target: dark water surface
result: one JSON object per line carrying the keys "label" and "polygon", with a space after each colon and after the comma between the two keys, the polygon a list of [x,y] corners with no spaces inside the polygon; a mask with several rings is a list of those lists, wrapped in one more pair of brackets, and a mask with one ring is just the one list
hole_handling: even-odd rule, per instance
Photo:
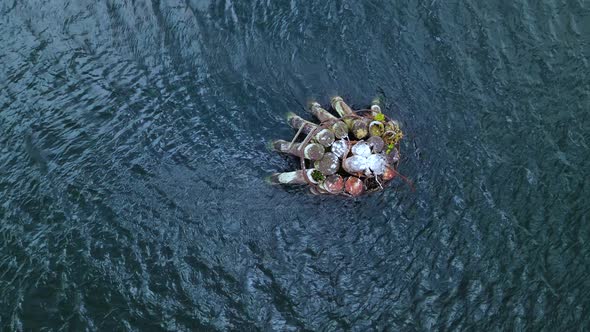
{"label": "dark water surface", "polygon": [[[587,0],[505,1],[394,1],[80,0],[1,0],[0,15],[0,326],[8,330],[238,330],[402,331],[425,330],[501,330],[560,331],[587,330],[590,325],[590,4]],[[265,149],[271,138],[289,138],[292,132],[283,121],[287,110],[304,114],[305,104],[314,98],[325,104],[335,93],[362,107],[378,94],[384,95],[388,114],[401,120],[407,134],[401,171],[415,182],[415,193],[401,183],[384,192],[354,200],[312,197],[302,190],[271,187],[263,180],[269,173],[291,169],[295,163]]]}

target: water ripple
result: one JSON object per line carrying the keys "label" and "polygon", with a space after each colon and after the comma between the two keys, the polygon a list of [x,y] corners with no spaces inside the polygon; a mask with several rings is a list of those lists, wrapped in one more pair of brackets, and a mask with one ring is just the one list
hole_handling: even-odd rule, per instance
{"label": "water ripple", "polygon": [[[588,27],[589,8],[583,1],[503,4],[485,3],[311,1],[307,2],[159,0],[62,2],[61,1],[6,1],[0,4],[0,265],[0,326],[10,330],[62,329],[83,330],[545,330],[575,330],[588,325],[588,205],[589,102]],[[309,196],[299,188],[274,188],[263,181],[269,173],[292,169],[297,163],[266,150],[267,140],[292,135],[283,120],[288,111],[305,114],[306,103],[313,98],[325,104],[333,94],[341,94],[355,106],[364,106],[375,94],[384,96],[388,114],[400,119],[406,131],[402,172],[414,181],[415,192],[400,181],[386,191],[356,200]]]}

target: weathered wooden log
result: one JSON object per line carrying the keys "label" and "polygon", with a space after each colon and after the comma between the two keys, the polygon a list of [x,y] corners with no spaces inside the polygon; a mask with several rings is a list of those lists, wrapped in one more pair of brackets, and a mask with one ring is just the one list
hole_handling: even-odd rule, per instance
{"label": "weathered wooden log", "polygon": [[330,175],[334,174],[338,171],[340,167],[340,163],[339,159],[337,155],[331,152],[326,152],[321,160],[316,161],[314,164],[315,169],[319,170],[322,174],[326,175]]}
{"label": "weathered wooden log", "polygon": [[337,117],[333,115],[323,108],[322,108],[320,104],[316,102],[312,102],[310,108],[310,112],[322,122],[331,121],[337,121],[338,119]]}
{"label": "weathered wooden log", "polygon": [[377,121],[371,121],[369,125],[369,132],[370,136],[382,136],[385,131],[383,122]]}
{"label": "weathered wooden log", "polygon": [[354,146],[353,145],[351,150],[352,154],[357,155],[364,156],[362,157],[367,157],[371,155],[371,149],[370,145],[366,142],[362,140],[358,141]]}
{"label": "weathered wooden log", "polygon": [[[304,170],[297,170],[297,171],[278,173],[273,174],[269,177],[269,181],[274,184],[308,184],[304,174]],[[313,169],[309,169],[307,172],[307,176],[312,183],[316,183],[312,177]]]}
{"label": "weathered wooden log", "polygon": [[310,133],[314,129],[318,128],[318,125],[304,119],[294,113],[291,112],[287,114],[287,120],[290,126],[295,129],[298,130],[303,126],[302,132],[306,134]]}
{"label": "weathered wooden log", "polygon": [[342,139],[339,140],[334,142],[331,147],[331,152],[334,153],[337,157],[342,159],[344,157],[348,154],[349,150],[349,141]]}
{"label": "weathered wooden log", "polygon": [[388,165],[388,166],[385,167],[385,170],[382,176],[383,180],[385,181],[389,181],[393,179],[397,174],[393,167]]}
{"label": "weathered wooden log", "polygon": [[320,106],[320,104],[316,102],[313,102],[310,108],[310,112],[320,120],[320,122],[334,122],[330,127],[336,138],[343,138],[348,136],[348,127],[343,121],[339,121],[339,119]]}
{"label": "weathered wooden log", "polygon": [[368,134],[368,120],[364,118],[361,118],[353,120],[352,124],[351,131],[353,134],[357,139],[361,139],[365,138]]}
{"label": "weathered wooden log", "polygon": [[375,175],[382,175],[385,171],[385,169],[387,165],[387,161],[385,156],[381,154],[371,154],[367,159],[367,166],[371,173]]}
{"label": "weathered wooden log", "polygon": [[382,151],[383,151],[385,144],[382,138],[378,136],[373,136],[368,139],[367,140],[367,145],[368,143],[374,153],[379,153]]}
{"label": "weathered wooden log", "polygon": [[389,120],[391,121],[387,121],[384,126],[385,131],[392,131],[396,132],[401,131],[401,130],[400,126],[398,122],[393,120]]}
{"label": "weathered wooden log", "polygon": [[342,166],[343,169],[350,174],[356,174],[360,172],[364,172],[367,168],[367,158],[363,156],[358,155],[354,155],[352,156],[347,158],[343,161]]}
{"label": "weathered wooden log", "polygon": [[335,137],[340,139],[343,138],[348,137],[349,130],[348,126],[345,122],[341,121],[336,121],[338,122],[333,123],[331,127],[331,128],[334,133]]}
{"label": "weathered wooden log", "polygon": [[374,98],[371,103],[370,112],[371,110],[371,115],[374,117],[379,114],[382,114],[382,108],[383,104],[379,98]]}
{"label": "weathered wooden log", "polygon": [[341,193],[344,189],[344,180],[340,175],[336,174],[327,177],[324,182],[319,184],[319,187],[324,190],[331,194],[336,194]]}
{"label": "weathered wooden log", "polygon": [[364,186],[363,181],[356,177],[352,176],[346,180],[345,184],[345,188],[346,192],[353,196],[357,196],[361,195],[364,191]]}
{"label": "weathered wooden log", "polygon": [[386,131],[382,137],[385,143],[385,144],[389,145],[393,145],[394,144],[395,136],[395,132],[393,131]]}
{"label": "weathered wooden log", "polygon": [[305,158],[311,160],[319,160],[323,157],[325,150],[323,146],[317,143],[310,143],[302,149],[300,149],[301,143],[293,143],[283,140],[276,140],[271,143],[274,149],[279,152],[291,154],[296,156]]}
{"label": "weathered wooden log", "polygon": [[334,109],[342,118],[345,117],[354,115],[354,113],[352,109],[347,105],[341,97],[337,96],[331,99],[331,104]]}
{"label": "weathered wooden log", "polygon": [[391,149],[390,149],[386,155],[388,163],[393,165],[394,164],[400,161],[400,154],[398,149],[394,147]]}
{"label": "weathered wooden log", "polygon": [[302,132],[305,134],[309,134],[311,131],[316,130],[316,134],[314,135],[314,139],[319,143],[325,147],[329,146],[334,142],[335,138],[335,134],[329,129],[319,129],[319,126],[304,119],[298,116],[293,113],[288,113],[288,121],[291,126],[295,129],[299,130],[303,126]]}
{"label": "weathered wooden log", "polygon": [[328,147],[332,145],[332,144],[335,140],[335,136],[333,132],[329,129],[321,129],[314,137],[315,140],[319,143],[325,147]]}

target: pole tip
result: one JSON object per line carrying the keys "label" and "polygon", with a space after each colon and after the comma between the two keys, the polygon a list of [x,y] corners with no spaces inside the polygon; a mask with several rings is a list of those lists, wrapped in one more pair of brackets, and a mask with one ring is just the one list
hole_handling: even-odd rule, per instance
{"label": "pole tip", "polygon": [[343,101],[343,98],[339,96],[335,96],[331,98],[331,102],[333,103],[339,101]]}
{"label": "pole tip", "polygon": [[277,185],[281,183],[278,180],[278,178],[280,174],[281,173],[274,173],[266,177],[265,178],[265,182],[271,185]]}
{"label": "pole tip", "polygon": [[268,141],[265,145],[265,146],[268,152],[269,151],[276,151],[275,148],[275,141],[277,140],[271,140],[273,141]]}
{"label": "pole tip", "polygon": [[309,103],[309,107],[310,109],[314,107],[321,107],[321,105],[316,101],[312,101]]}
{"label": "pole tip", "polygon": [[288,120],[292,119],[292,118],[297,116],[298,115],[293,112],[287,112],[286,115],[286,119]]}

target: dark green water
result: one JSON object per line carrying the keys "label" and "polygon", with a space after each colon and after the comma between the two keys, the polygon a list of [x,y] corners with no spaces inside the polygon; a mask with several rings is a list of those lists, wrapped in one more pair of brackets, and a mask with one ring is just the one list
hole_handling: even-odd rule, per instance
{"label": "dark green water", "polygon": [[[590,112],[590,3],[586,1],[368,1],[81,0],[77,1],[1,0],[0,5],[0,328],[9,331],[31,330],[112,331],[193,330],[444,331],[587,331],[590,326]],[[388,114],[401,120],[406,133],[401,171],[415,182],[415,193],[400,183],[387,191],[355,200],[311,197],[302,190],[270,187],[263,180],[269,173],[291,169],[296,163],[266,150],[265,145],[271,138],[289,138],[292,132],[283,121],[287,110],[303,114],[306,102],[314,98],[325,104],[333,94],[340,94],[353,105],[364,106],[377,94],[384,95]]]}

